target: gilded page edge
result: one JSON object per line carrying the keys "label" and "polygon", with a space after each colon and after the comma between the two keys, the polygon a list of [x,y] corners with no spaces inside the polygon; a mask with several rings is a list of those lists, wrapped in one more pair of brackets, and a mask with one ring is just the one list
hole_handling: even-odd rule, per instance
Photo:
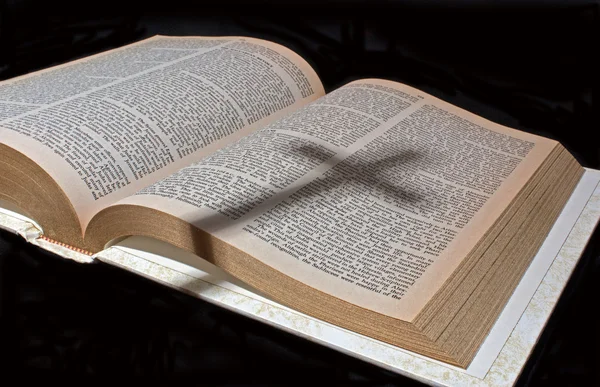
{"label": "gilded page edge", "polygon": [[[600,188],[596,187],[575,224],[568,233],[566,240],[551,263],[540,284],[493,363],[484,377],[477,377],[465,370],[369,338],[313,318],[307,318],[298,312],[264,303],[228,289],[199,279],[125,252],[117,248],[110,248],[95,255],[100,261],[117,266],[175,289],[278,328],[308,339],[389,370],[431,385],[441,385],[472,384],[489,386],[512,385],[518,377],[537,341],[585,247],[600,217]],[[344,341],[341,345],[334,343],[350,334],[355,340]],[[586,174],[595,174],[600,181],[600,171],[586,169]]]}

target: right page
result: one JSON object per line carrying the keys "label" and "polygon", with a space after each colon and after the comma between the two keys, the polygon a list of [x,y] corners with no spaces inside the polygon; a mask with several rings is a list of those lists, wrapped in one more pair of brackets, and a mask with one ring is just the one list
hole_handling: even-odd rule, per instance
{"label": "right page", "polygon": [[152,208],[184,220],[282,273],[313,288],[363,308],[405,321],[411,321],[498,218],[556,146],[555,141],[500,126],[410,87],[389,81],[369,79],[350,83],[280,120],[118,203]]}

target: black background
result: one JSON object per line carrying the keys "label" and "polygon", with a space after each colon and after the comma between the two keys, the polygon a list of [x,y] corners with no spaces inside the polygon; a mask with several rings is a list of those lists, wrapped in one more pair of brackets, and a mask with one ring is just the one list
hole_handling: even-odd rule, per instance
{"label": "black background", "polygon": [[[166,1],[159,4],[119,1],[87,2],[49,2],[0,0],[0,79],[5,79],[156,35],[244,35],[269,39],[290,47],[312,63],[328,92],[356,78],[377,77],[402,81],[494,121],[561,141],[585,167],[600,168],[598,92],[599,6],[595,1],[341,1],[318,2],[250,1],[201,2]],[[44,253],[5,232],[0,232],[0,379],[15,376],[27,381],[42,377],[44,381],[102,383],[126,380],[145,384],[190,385],[209,383],[228,385],[334,384],[355,385],[419,385],[412,381],[300,339],[104,265],[78,265]],[[595,237],[519,383],[534,385],[591,385],[597,383],[599,266]]]}

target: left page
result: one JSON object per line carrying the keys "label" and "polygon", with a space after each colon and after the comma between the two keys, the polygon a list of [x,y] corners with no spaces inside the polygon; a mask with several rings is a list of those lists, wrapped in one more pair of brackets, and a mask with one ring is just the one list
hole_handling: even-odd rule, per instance
{"label": "left page", "polygon": [[323,95],[324,91],[320,81],[308,63],[289,49],[271,42],[245,37],[193,37],[179,38],[158,36],[125,47],[0,83],[0,142],[24,154],[44,169],[64,191],[77,213],[82,231],[97,211],[156,181]]}

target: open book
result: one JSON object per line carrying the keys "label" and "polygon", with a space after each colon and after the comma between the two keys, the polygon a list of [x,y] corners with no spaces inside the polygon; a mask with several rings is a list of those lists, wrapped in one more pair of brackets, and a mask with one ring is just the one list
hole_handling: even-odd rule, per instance
{"label": "open book", "polygon": [[584,171],[558,142],[500,126],[406,85],[374,78],[352,82],[326,95],[317,75],[303,59],[285,47],[270,42],[244,37],[200,38],[155,37],[139,43],[0,83],[0,201],[40,223],[45,238],[79,251],[96,253],[130,235],[151,237],[189,251],[226,271],[266,298],[344,328],[464,368],[470,363],[549,231]]}

